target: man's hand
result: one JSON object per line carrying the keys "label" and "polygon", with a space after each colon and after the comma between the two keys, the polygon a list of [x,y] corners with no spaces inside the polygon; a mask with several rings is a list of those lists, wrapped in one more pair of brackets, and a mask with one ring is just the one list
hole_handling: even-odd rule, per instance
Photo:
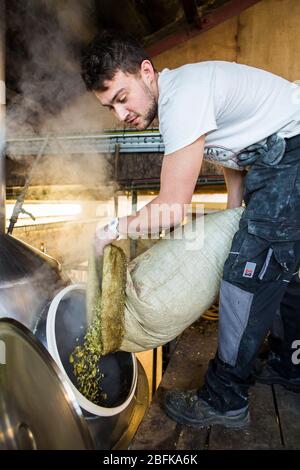
{"label": "man's hand", "polygon": [[103,256],[103,253],[105,246],[109,244],[117,238],[116,234],[111,232],[108,225],[104,226],[100,226],[99,223],[96,228],[94,239],[94,245],[96,253],[99,256]]}

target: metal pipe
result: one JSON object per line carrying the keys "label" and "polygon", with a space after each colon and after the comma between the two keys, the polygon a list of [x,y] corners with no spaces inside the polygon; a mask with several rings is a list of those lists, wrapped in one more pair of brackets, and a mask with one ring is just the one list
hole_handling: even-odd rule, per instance
{"label": "metal pipe", "polygon": [[0,234],[5,234],[5,207],[6,193],[5,170],[5,9],[4,0],[0,0]]}
{"label": "metal pipe", "polygon": [[46,147],[47,147],[49,139],[49,134],[44,141],[39,151],[39,153],[31,167],[30,172],[26,179],[24,186],[22,190],[17,198],[10,221],[7,233],[12,234],[14,227],[17,222],[20,213],[26,213],[32,217],[34,221],[35,219],[32,214],[28,213],[29,212],[24,211],[23,206],[25,199],[32,177],[37,166],[40,160],[44,153]]}
{"label": "metal pipe", "polygon": [[[157,131],[149,131],[137,133],[128,132],[121,131],[112,133],[79,135],[81,134],[61,136],[56,136],[51,138],[51,142],[55,141],[57,145],[57,153],[60,153],[62,145],[68,154],[88,154],[96,152],[100,154],[105,153],[115,153],[116,145],[119,145],[119,153],[141,152],[145,153],[154,152],[164,152],[164,145],[161,134]],[[44,137],[33,137],[29,138],[21,138],[7,139],[7,155],[34,155],[38,154],[41,143],[44,141]]]}

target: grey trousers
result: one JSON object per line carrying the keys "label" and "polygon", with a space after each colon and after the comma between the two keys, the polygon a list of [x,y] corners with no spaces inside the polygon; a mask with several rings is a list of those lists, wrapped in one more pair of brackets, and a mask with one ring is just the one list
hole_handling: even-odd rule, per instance
{"label": "grey trousers", "polygon": [[271,164],[266,160],[256,159],[245,176],[245,192],[244,197],[246,208],[241,220],[239,228],[233,239],[229,256],[225,264],[220,293],[219,326],[219,335],[218,348],[215,358],[210,362],[203,387],[199,391],[199,395],[214,407],[223,412],[244,408],[248,403],[248,390],[254,379],[251,372],[259,350],[266,336],[275,324],[281,324],[280,341],[272,341],[282,375],[293,377],[300,376],[300,366],[292,362],[294,340],[300,340],[300,285],[298,273],[300,265],[300,135],[286,140],[285,151],[281,160]]}

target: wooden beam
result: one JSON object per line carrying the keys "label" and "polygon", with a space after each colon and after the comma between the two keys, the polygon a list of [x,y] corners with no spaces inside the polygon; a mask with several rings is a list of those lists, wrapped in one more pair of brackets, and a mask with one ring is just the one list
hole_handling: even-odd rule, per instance
{"label": "wooden beam", "polygon": [[151,57],[158,55],[165,51],[185,42],[194,37],[233,17],[239,15],[241,12],[257,3],[261,0],[231,0],[225,4],[206,14],[200,18],[201,22],[200,26],[198,24],[179,31],[147,47],[146,50]]}

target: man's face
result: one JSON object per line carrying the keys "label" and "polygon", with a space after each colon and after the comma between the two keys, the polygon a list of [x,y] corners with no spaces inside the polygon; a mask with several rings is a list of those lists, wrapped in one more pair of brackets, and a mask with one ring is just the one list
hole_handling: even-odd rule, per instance
{"label": "man's face", "polygon": [[105,84],[108,88],[104,91],[100,91],[94,92],[97,98],[103,106],[107,106],[115,115],[120,121],[133,126],[140,130],[144,130],[150,125],[157,114],[157,99],[154,88],[149,80],[147,75],[141,74],[129,74],[118,70],[113,79],[105,82]]}

